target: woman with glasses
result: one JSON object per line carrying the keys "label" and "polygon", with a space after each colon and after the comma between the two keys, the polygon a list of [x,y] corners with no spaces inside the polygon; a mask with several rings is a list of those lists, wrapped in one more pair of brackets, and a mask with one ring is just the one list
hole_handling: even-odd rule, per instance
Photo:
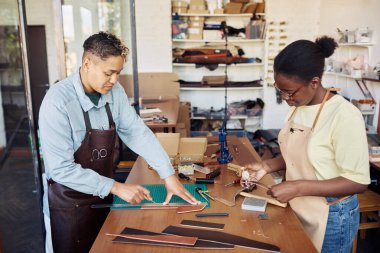
{"label": "woman with glasses", "polygon": [[368,148],[364,121],[359,110],[341,96],[331,93],[329,89],[323,87],[321,82],[324,69],[325,59],[333,54],[337,44],[331,37],[321,37],[314,42],[306,40],[299,40],[292,43],[282,50],[274,60],[274,86],[290,107],[284,126],[281,130],[278,138],[281,151],[281,155],[269,160],[258,163],[248,164],[244,169],[249,172],[249,179],[241,184],[250,184],[255,181],[259,181],[264,175],[276,171],[286,169],[286,180],[279,184],[271,186],[268,194],[282,202],[288,202],[299,218],[319,252],[350,252],[352,242],[358,230],[359,218],[359,211],[357,193],[363,192],[370,182],[369,171]]}

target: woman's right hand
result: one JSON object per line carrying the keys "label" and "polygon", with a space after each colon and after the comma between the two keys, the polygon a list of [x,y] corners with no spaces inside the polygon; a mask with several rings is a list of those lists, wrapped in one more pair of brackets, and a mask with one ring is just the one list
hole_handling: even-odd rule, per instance
{"label": "woman's right hand", "polygon": [[139,185],[115,182],[111,190],[111,193],[132,204],[140,203],[145,199],[152,201],[151,195],[149,190]]}
{"label": "woman's right hand", "polygon": [[241,181],[241,186],[245,187],[249,187],[251,183],[249,182],[251,181],[253,181],[257,182],[258,181],[265,176],[268,172],[265,167],[269,166],[263,162],[258,162],[260,163],[253,163],[245,165],[243,168],[242,176]]}

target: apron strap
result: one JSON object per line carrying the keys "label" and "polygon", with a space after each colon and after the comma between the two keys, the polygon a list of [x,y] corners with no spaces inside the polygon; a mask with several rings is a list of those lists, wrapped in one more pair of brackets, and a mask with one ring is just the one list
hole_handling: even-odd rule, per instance
{"label": "apron strap", "polygon": [[[109,103],[106,103],[105,107],[107,114],[110,128],[114,126],[115,126],[115,124],[113,120],[112,114],[109,105]],[[84,111],[82,107],[82,109],[83,113],[86,127],[86,131],[89,131],[91,129],[91,125],[89,117],[88,111]]]}
{"label": "apron strap", "polygon": [[88,112],[83,110],[83,107],[82,109],[84,116],[85,123],[86,129],[86,131],[89,131],[91,129],[91,125]]}
{"label": "apron strap", "polygon": [[297,107],[295,107],[295,108],[288,119],[289,122],[292,118],[297,109]]}
{"label": "apron strap", "polygon": [[113,120],[112,114],[109,106],[109,103],[106,103],[105,107],[107,114],[110,128],[115,125],[114,121]]}
{"label": "apron strap", "polygon": [[313,131],[318,120],[321,112],[325,103],[326,102],[328,97],[330,93],[330,89],[327,89],[324,97],[320,106],[317,114],[313,123],[312,128],[311,126],[311,131]]}

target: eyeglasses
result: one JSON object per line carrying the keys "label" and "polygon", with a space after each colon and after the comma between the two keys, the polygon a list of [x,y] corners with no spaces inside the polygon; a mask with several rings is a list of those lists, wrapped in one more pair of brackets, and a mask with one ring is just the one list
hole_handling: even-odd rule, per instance
{"label": "eyeglasses", "polygon": [[296,93],[304,87],[304,85],[302,85],[292,93],[285,92],[280,89],[277,85],[275,81],[273,85],[275,88],[280,94],[284,100],[292,100]]}

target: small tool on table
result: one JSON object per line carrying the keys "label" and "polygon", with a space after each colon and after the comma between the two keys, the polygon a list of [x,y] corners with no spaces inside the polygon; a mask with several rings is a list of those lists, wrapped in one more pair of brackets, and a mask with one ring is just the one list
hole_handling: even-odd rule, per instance
{"label": "small tool on table", "polygon": [[225,185],[225,187],[229,187],[233,185],[241,183],[240,182],[240,178],[238,179],[236,179],[229,183]]}
{"label": "small tool on table", "polygon": [[215,178],[221,174],[221,169],[219,168],[215,170],[207,174],[206,173],[206,177],[207,179],[211,179]]}
{"label": "small tool on table", "polygon": [[179,178],[194,182],[197,184],[214,184],[214,179],[212,178],[208,179],[210,178],[196,178],[196,180],[195,181],[189,177],[182,173],[178,173]]}
{"label": "small tool on table", "polygon": [[201,196],[203,198],[208,202],[210,201],[204,196],[206,196],[210,198],[210,199],[215,200],[213,197],[208,194],[208,190],[205,190],[207,191],[201,189],[200,187],[196,187],[195,191],[196,190]]}

